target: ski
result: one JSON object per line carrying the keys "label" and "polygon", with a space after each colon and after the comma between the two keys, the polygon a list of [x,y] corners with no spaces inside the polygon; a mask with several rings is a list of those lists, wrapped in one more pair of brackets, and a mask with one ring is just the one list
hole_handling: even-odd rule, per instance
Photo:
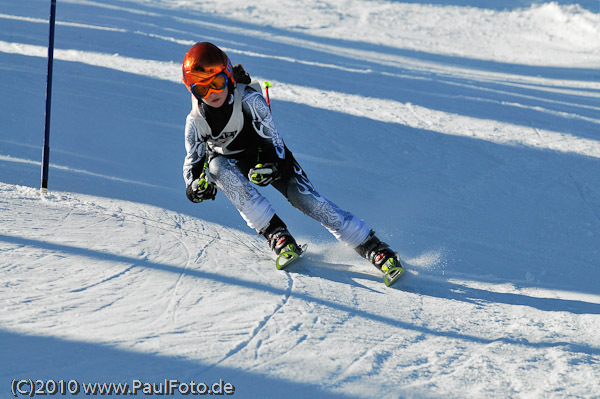
{"label": "ski", "polygon": [[[400,263],[401,262],[395,258],[390,258],[382,265],[381,269],[384,274],[384,282],[387,287],[392,286],[405,272],[405,270]],[[277,256],[276,263],[277,270],[283,270],[290,265],[302,257],[306,251],[308,244],[304,244],[296,247],[296,250],[284,250]]]}
{"label": "ski", "polygon": [[276,260],[276,266],[278,270],[282,270],[303,256],[309,244],[302,244],[304,245],[297,246],[295,251],[293,250],[282,251],[278,256]]}
{"label": "ski", "polygon": [[384,273],[384,282],[387,287],[389,287],[395,283],[405,272],[405,271],[397,257],[393,258],[390,258],[383,264],[381,269]]}

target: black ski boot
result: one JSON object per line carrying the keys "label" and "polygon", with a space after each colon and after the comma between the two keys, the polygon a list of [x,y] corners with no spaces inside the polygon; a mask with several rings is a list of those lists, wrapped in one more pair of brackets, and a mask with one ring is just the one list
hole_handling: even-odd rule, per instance
{"label": "black ski boot", "polygon": [[374,266],[385,274],[384,280],[386,285],[389,286],[395,282],[405,271],[399,259],[398,254],[389,248],[388,244],[381,241],[376,237],[374,231],[371,230],[366,239],[358,246],[355,249],[360,255],[370,261]]}
{"label": "black ski boot", "polygon": [[259,234],[263,235],[266,239],[271,249],[278,255],[283,251],[291,251],[296,252],[298,248],[296,241],[287,229],[286,225],[283,222],[277,215],[274,215],[266,229]]}
{"label": "black ski boot", "polygon": [[266,238],[270,248],[274,251],[277,256],[276,263],[277,270],[282,270],[287,266],[298,259],[302,254],[307,246],[299,247],[292,235],[288,231],[286,226],[277,215],[274,215],[269,224],[260,234]]}

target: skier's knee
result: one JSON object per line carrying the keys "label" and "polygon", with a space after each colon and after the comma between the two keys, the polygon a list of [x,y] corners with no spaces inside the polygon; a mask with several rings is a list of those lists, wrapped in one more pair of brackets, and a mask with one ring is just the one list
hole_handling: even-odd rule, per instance
{"label": "skier's knee", "polygon": [[218,156],[210,160],[208,167],[209,173],[214,177],[218,176],[218,175],[223,173],[223,170],[227,161],[224,157],[222,157]]}

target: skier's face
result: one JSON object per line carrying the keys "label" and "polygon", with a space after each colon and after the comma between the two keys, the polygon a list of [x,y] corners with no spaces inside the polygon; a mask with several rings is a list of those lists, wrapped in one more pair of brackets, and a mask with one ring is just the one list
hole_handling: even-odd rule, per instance
{"label": "skier's face", "polygon": [[226,86],[225,89],[220,92],[212,92],[206,97],[202,98],[202,101],[206,104],[212,107],[217,108],[221,107],[224,103],[228,95],[228,89]]}

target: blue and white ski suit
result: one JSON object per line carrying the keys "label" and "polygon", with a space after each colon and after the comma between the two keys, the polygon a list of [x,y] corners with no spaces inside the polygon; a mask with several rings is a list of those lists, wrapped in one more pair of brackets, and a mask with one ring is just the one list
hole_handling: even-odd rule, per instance
{"label": "blue and white ski suit", "polygon": [[232,203],[250,227],[261,233],[266,229],[275,212],[268,200],[258,191],[257,186],[250,182],[247,176],[249,169],[260,163],[276,163],[281,176],[271,184],[285,196],[293,206],[320,223],[340,241],[354,248],[363,242],[370,232],[365,222],[349,212],[343,210],[317,192],[275,128],[269,108],[258,87],[251,87],[239,83],[224,105],[218,109],[207,106],[192,96],[192,109],[186,119],[185,134],[185,145],[187,153],[183,167],[183,177],[188,186],[198,177],[207,161],[210,178]]}

